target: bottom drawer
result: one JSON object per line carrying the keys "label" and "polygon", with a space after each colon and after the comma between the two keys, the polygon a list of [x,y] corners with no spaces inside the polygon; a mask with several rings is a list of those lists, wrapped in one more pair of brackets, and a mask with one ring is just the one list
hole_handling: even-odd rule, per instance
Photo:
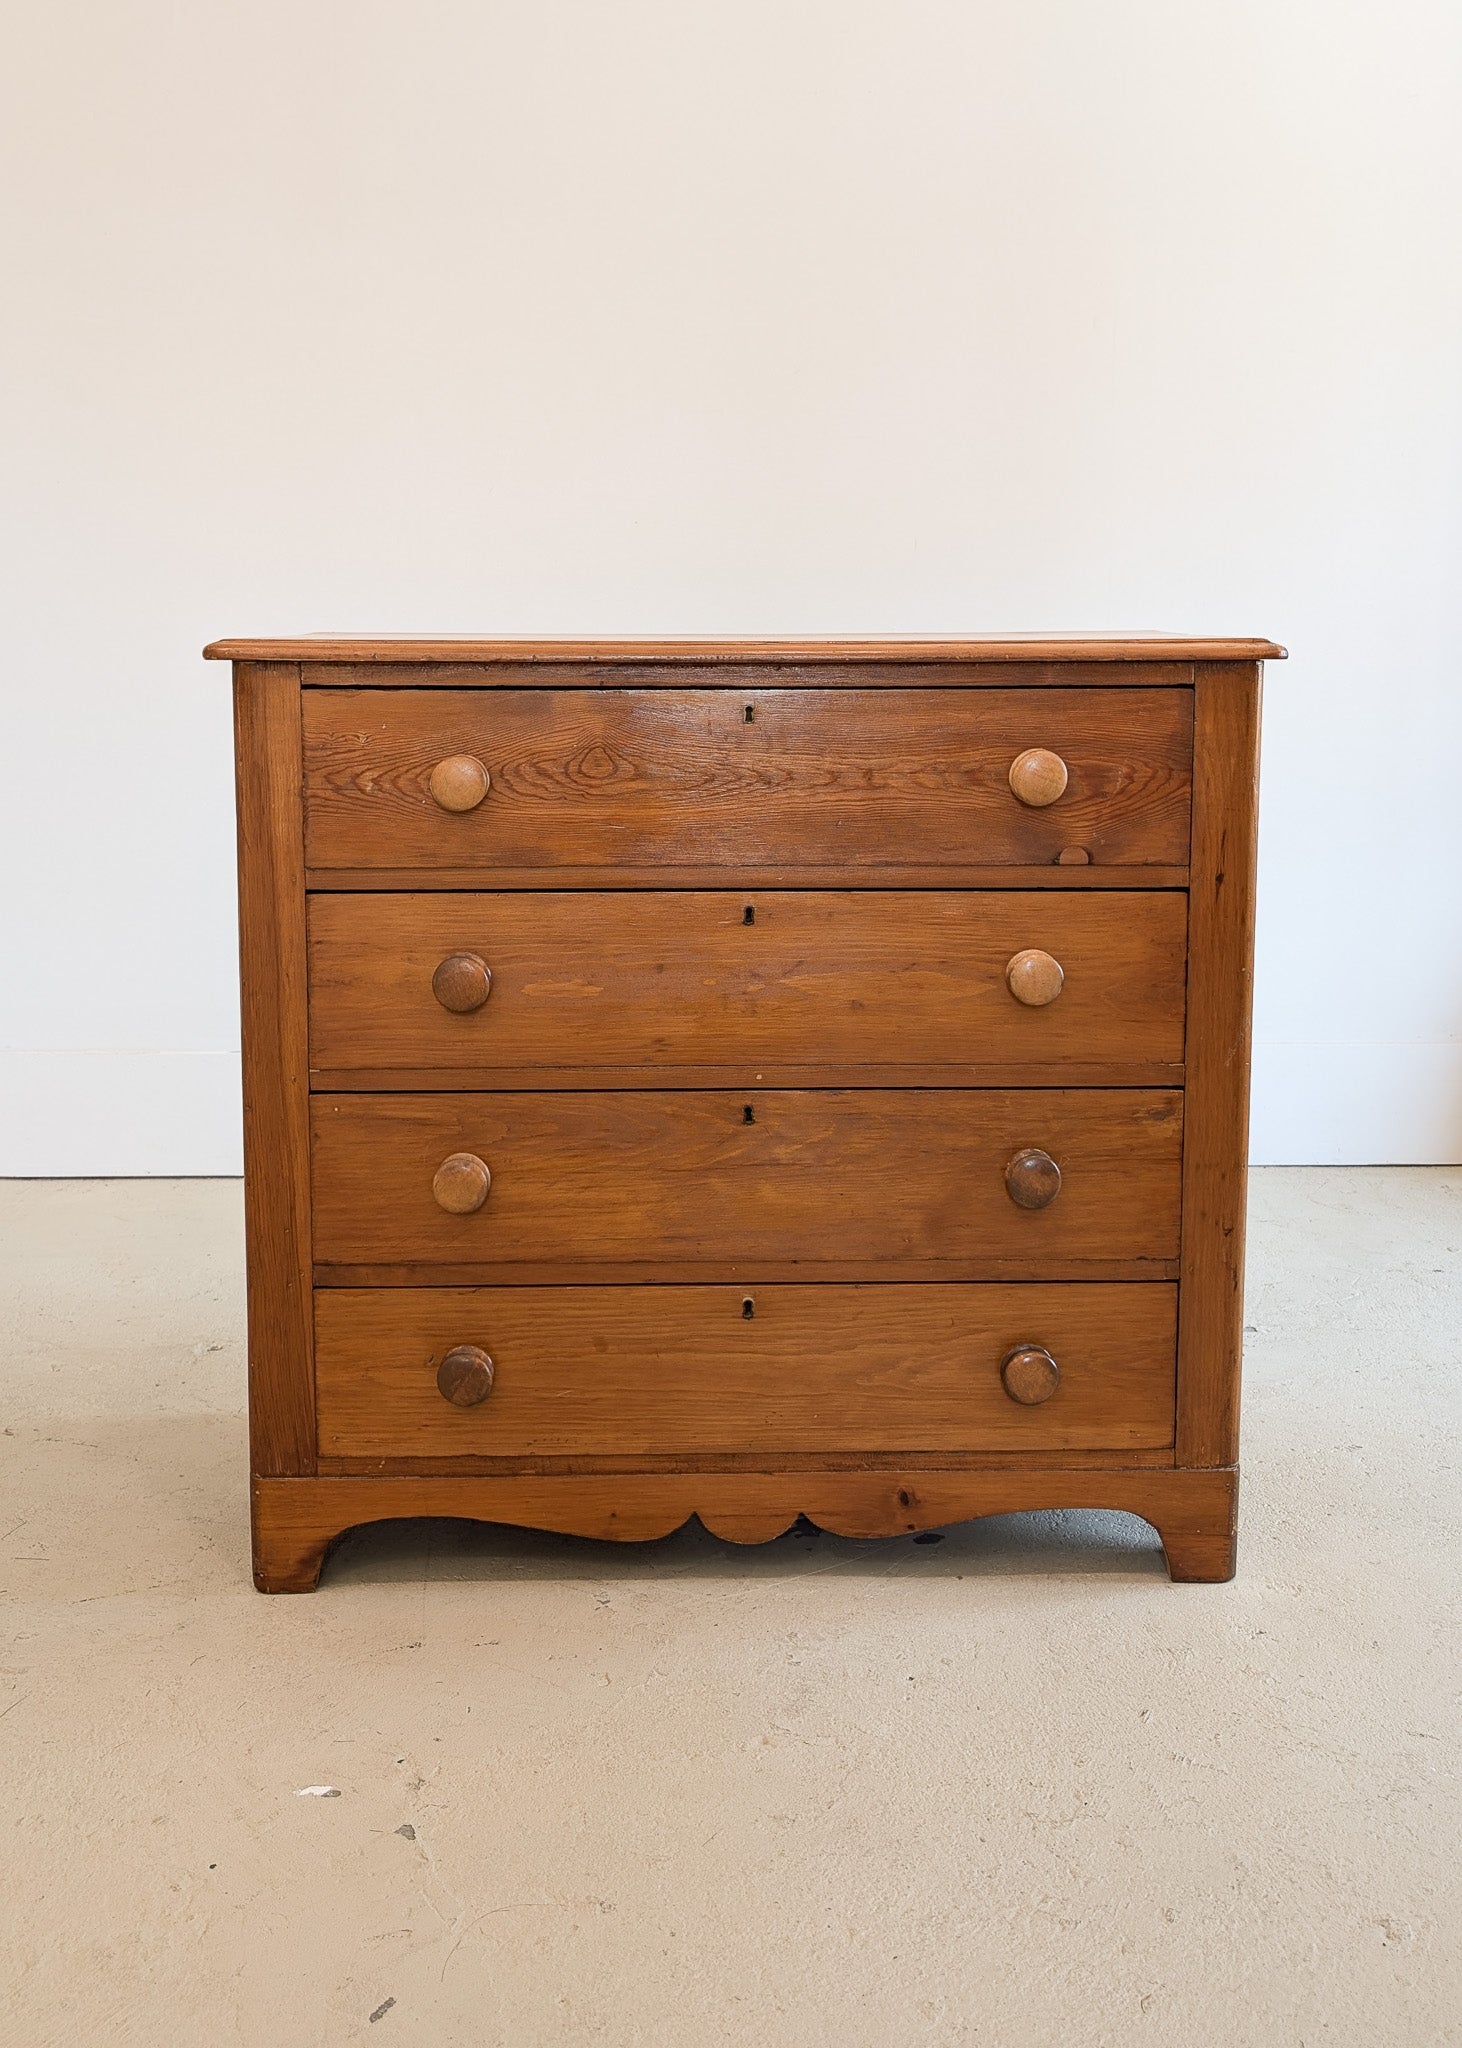
{"label": "bottom drawer", "polygon": [[[768,1453],[1110,1450],[1166,1447],[1174,1441],[1176,1287],[1166,1283],[713,1286],[709,1285],[319,1290],[315,1295],[318,1445],[323,1457],[413,1458]],[[470,1346],[491,1359],[491,1385],[475,1405],[459,1405],[438,1386],[445,1358]],[[488,1379],[480,1360],[459,1358],[444,1369],[463,1397],[479,1394]],[[1037,1355],[1005,1363],[1018,1350],[1048,1353],[1055,1372]]]}

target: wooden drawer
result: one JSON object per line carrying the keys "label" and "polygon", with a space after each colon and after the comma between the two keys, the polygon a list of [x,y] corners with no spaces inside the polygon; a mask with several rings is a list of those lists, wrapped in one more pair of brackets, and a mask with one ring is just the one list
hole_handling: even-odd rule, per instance
{"label": "wooden drawer", "polygon": [[[312,1101],[315,1266],[323,1279],[421,1278],[544,1281],[848,1278],[1171,1277],[1178,1257],[1182,1097],[1176,1090],[910,1090],[316,1095]],[[439,1167],[453,1155],[470,1155],[490,1170],[491,1187],[474,1213],[446,1213],[432,1191]],[[1042,1148],[1060,1168],[1060,1189],[1045,1208],[1020,1207],[1007,1188],[1008,1163],[1025,1148]]]}
{"label": "wooden drawer", "polygon": [[[350,870],[556,881],[636,884],[649,873],[724,884],[739,877],[935,880],[985,866],[1050,868],[1064,856],[1100,867],[1185,869],[1189,845],[1193,697],[1188,689],[773,690],[751,689],[306,689],[303,693],[306,862],[318,882]],[[1011,788],[1011,765],[1029,749],[1050,749],[1067,765],[1065,792],[1042,806],[1021,802]],[[472,757],[488,771],[492,785],[471,810],[446,810],[432,795],[433,768],[454,757]]]}
{"label": "wooden drawer", "polygon": [[[324,1457],[386,1459],[618,1457],[865,1452],[916,1453],[1155,1448],[1173,1441],[1176,1289],[1171,1285],[1072,1286],[623,1287],[321,1290],[315,1303],[318,1447]],[[457,1407],[438,1390],[437,1371],[449,1351],[470,1344],[492,1359],[492,1387],[477,1406]],[[1035,1344],[1050,1352],[1060,1374],[1048,1399],[1025,1406],[1007,1393],[1000,1368],[1010,1350]]]}
{"label": "wooden drawer", "polygon": [[[871,1065],[956,1068],[941,1078],[966,1080],[962,1067],[1059,1068],[1058,1078],[1105,1078],[1103,1068],[1122,1067],[1136,1079],[1181,1079],[1187,899],[1181,892],[647,892],[316,894],[309,903],[310,1063],[329,1085],[417,1085],[502,1086],[518,1075],[567,1070],[577,1086],[647,1084],[683,1071],[688,1080],[732,1068],[810,1070]],[[1016,1000],[1006,978],[1011,958],[1031,947],[1048,952],[1065,971],[1059,996],[1039,1007]],[[443,1006],[465,1000],[481,1004],[468,1012]]]}

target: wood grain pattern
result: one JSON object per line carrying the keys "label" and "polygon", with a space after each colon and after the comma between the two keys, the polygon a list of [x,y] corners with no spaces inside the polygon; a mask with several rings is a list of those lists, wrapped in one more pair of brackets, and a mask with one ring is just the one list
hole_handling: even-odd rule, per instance
{"label": "wood grain pattern", "polygon": [[1190,1015],[1184,1158],[1178,1450],[1181,1462],[1193,1466],[1229,1466],[1236,1458],[1241,1373],[1254,901],[1256,862],[1261,670],[1251,664],[1199,669],[1197,687],[1197,751],[1188,1000]]}
{"label": "wood grain pattern", "polygon": [[1115,1509],[1143,1517],[1158,1531],[1174,1580],[1221,1581],[1233,1577],[1238,1476],[1236,1471],[1110,1468],[1073,1471],[1013,1462],[1010,1471],[889,1473],[524,1475],[512,1477],[258,1479],[252,1493],[256,1583],[265,1591],[307,1591],[316,1584],[326,1551],[341,1532],[368,1522],[414,1517],[454,1517],[555,1530],[609,1541],[654,1541],[697,1515],[711,1533],[733,1542],[763,1542],[781,1533],[801,1514],[836,1535],[886,1538],[987,1516],[1058,1508]]}
{"label": "wood grain pattern", "polygon": [[[810,1265],[805,1259],[785,1253],[748,1265],[719,1258],[688,1262],[671,1256],[619,1261],[539,1257],[508,1263],[469,1258],[457,1259],[317,1263],[313,1275],[316,1291],[341,1287],[468,1287],[488,1285],[674,1284],[722,1281],[730,1274],[776,1283],[856,1284],[870,1279],[868,1261],[831,1255]],[[943,1258],[912,1255],[904,1263],[887,1262],[870,1270],[877,1281],[1025,1280],[1040,1277],[1025,1258],[992,1252],[981,1256],[977,1272]],[[1145,1256],[1137,1259],[1072,1260],[1064,1278],[1108,1282],[1177,1280],[1179,1259]]]}
{"label": "wood grain pattern", "polygon": [[[545,1070],[635,1067],[664,1073],[711,1064],[996,1066],[1005,1061],[1054,1071],[1072,1060],[1098,1071],[1107,1061],[1142,1070],[1183,1061],[1186,903],[1178,893],[1089,896],[1015,892],[721,892],[315,895],[309,903],[311,1065],[320,1070]],[[1011,998],[1006,967],[1019,949],[1045,949],[1059,958],[1066,977],[1059,999],[1039,1009]],[[445,962],[468,955],[491,968],[491,999],[455,1012],[433,991]]]}
{"label": "wood grain pattern", "polygon": [[[1063,848],[1080,843],[1103,866],[1186,865],[1191,771],[1190,692],[743,690],[574,692],[310,691],[305,694],[306,850],[310,867],[476,868],[485,880],[496,867],[572,869],[601,886],[603,866],[663,868],[666,885],[680,866],[750,873],[775,865],[839,867],[873,858],[922,868],[933,883],[947,863],[1054,866]],[[1067,793],[1043,810],[1023,806],[1008,785],[1011,761],[1032,744],[1058,748],[1070,769]],[[475,755],[492,775],[492,790],[475,810],[453,817],[430,800],[429,777],[441,756]]]}
{"label": "wood grain pattern", "polygon": [[1191,688],[1193,664],[1191,660],[1087,661],[897,660],[837,659],[725,662],[703,660],[553,661],[514,659],[486,662],[417,663],[390,661],[309,664],[302,669],[307,688],[361,688],[712,689],[734,684],[755,689],[886,689],[1089,688]]}
{"label": "wood grain pattern", "polygon": [[[869,1279],[1100,1278],[1113,1261],[1155,1277],[1177,1252],[1182,1096],[1170,1090],[858,1091],[790,1093],[608,1092],[397,1097],[316,1095],[312,1102],[316,1263],[320,1269],[418,1263],[514,1280],[817,1278],[848,1271]],[[474,1215],[445,1216],[431,1195],[439,1162],[457,1152],[477,1154],[492,1171],[491,1195]],[[1007,1160],[1025,1145],[1040,1145],[1061,1165],[1061,1196],[1042,1211],[1019,1208],[1003,1184]]]}
{"label": "wood grain pattern", "polygon": [[700,636],[546,639],[422,635],[402,636],[320,634],[290,637],[216,640],[204,649],[204,658],[245,661],[424,662],[690,661],[742,663],[760,661],[1071,661],[1174,660],[1253,661],[1284,657],[1284,650],[1269,640],[1127,632],[1107,635],[991,634],[959,636],[892,635],[875,638],[731,638]]}
{"label": "wood grain pattern", "polygon": [[[479,891],[489,882],[494,891],[583,889],[588,882],[597,890],[716,890],[737,885],[737,870],[723,866],[680,866],[671,874],[662,866],[604,865],[588,876],[583,869],[546,866],[529,869],[494,866],[488,874],[479,867],[409,868],[308,868],[305,886],[313,892],[379,892],[394,893]],[[1092,867],[1083,850],[1067,848],[1052,866],[966,864],[955,860],[942,865],[933,879],[940,890],[960,889],[1076,892],[1186,890],[1187,866]],[[891,889],[919,890],[931,887],[930,870],[881,858],[873,851],[860,860],[811,868],[785,864],[761,865],[745,876],[752,888],[795,890],[855,887],[873,892]],[[1079,850],[1083,862],[1073,864]]]}
{"label": "wood grain pattern", "polygon": [[311,1076],[317,1091],[407,1094],[438,1091],[645,1090],[672,1084],[682,1088],[746,1089],[911,1088],[1040,1088],[1056,1082],[1065,1087],[1181,1087],[1185,1071],[1181,1062],[1067,1061],[1054,1072],[1050,1064],[1009,1061],[949,1064],[874,1062],[791,1065],[779,1061],[718,1066],[676,1066],[672,1072],[656,1066],[584,1066],[543,1069],[473,1067],[318,1069]]}
{"label": "wood grain pattern", "polygon": [[[321,1291],[315,1308],[319,1449],[336,1456],[570,1455],[1000,1450],[1155,1448],[1172,1444],[1177,1288],[1140,1285],[603,1287]],[[455,1408],[438,1391],[438,1369],[466,1346],[491,1359],[491,1397],[472,1409]],[[1010,1396],[1007,1357],[1024,1345],[1052,1354],[1060,1385],[1042,1390],[1039,1409]]]}
{"label": "wood grain pattern", "polygon": [[252,1470],[271,1475],[311,1473],[314,1467],[305,922],[300,777],[300,692],[298,668],[283,663],[241,668],[234,678],[250,1422]]}
{"label": "wood grain pattern", "polygon": [[[641,1453],[632,1457],[577,1454],[566,1456],[341,1457],[322,1453],[317,1457],[316,1472],[332,1477],[537,1476],[605,1476],[635,1472],[677,1474],[687,1471],[724,1473],[875,1472],[1003,1472],[1029,1454],[991,1451],[929,1453],[860,1451],[805,1453],[699,1453],[694,1456]],[[1043,1470],[1081,1471],[1110,1468],[1115,1458],[1111,1451],[1041,1449],[1037,1460]],[[1174,1456],[1171,1447],[1123,1450],[1119,1461],[1123,1467],[1173,1468]]]}

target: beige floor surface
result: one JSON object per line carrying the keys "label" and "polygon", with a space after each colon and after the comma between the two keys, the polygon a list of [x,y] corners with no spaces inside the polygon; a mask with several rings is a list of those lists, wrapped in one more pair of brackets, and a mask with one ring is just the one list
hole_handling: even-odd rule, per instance
{"label": "beige floor surface", "polygon": [[692,1529],[644,1550],[446,1524],[385,1527],[346,1539],[313,1598],[259,1597],[247,1573],[239,1188],[230,1182],[0,1184],[3,1566],[0,2036],[7,2048],[550,2045],[935,2047],[1408,2048],[1462,2041],[1459,1564],[1462,1171],[1271,1171],[1255,1176],[1241,1572],[1231,1587],[1170,1587],[1147,1527],[1120,1517],[1028,1517],[864,1546],[804,1532],[743,1552]]}

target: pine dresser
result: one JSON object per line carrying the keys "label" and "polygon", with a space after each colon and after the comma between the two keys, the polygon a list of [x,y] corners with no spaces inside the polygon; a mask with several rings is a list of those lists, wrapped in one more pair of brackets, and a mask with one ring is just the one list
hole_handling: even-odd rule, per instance
{"label": "pine dresser", "polygon": [[1110,639],[526,641],[322,638],[218,641],[207,654],[234,663],[239,831],[252,1496],[256,1583],[266,1591],[309,1590],[339,1533],[386,1517],[459,1516],[630,1541],[661,1536],[693,1516],[732,1542],[768,1540],[803,1515],[829,1531],[875,1538],[1019,1510],[1078,1506],[1133,1511],[1158,1530],[1173,1578],[1220,1581],[1234,1572],[1258,718],[1264,639]]}

